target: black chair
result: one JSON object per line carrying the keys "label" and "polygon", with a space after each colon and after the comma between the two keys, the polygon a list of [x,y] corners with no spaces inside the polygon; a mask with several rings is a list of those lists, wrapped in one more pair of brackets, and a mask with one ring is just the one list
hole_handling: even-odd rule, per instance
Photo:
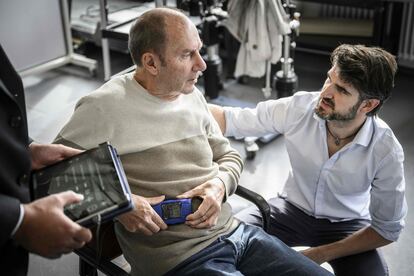
{"label": "black chair", "polygon": [[[115,236],[114,225],[113,220],[100,225],[98,234],[96,228],[92,229],[93,237],[91,242],[87,244],[82,248],[74,251],[79,257],[79,276],[97,276],[97,269],[106,275],[126,276],[130,275],[122,268],[111,261],[122,255],[122,252]],[[258,207],[262,215],[263,221],[263,228],[266,232],[269,228],[270,216],[270,207],[264,198],[258,194],[248,189],[241,186],[238,186],[235,194],[252,202]]]}

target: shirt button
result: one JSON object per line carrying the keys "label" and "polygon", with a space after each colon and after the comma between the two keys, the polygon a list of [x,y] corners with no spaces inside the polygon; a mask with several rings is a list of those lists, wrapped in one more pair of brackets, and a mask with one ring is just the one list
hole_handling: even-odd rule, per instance
{"label": "shirt button", "polygon": [[19,177],[18,182],[19,185],[22,186],[27,186],[29,181],[29,178],[27,174],[23,174],[23,175]]}
{"label": "shirt button", "polygon": [[11,127],[16,128],[20,127],[21,126],[22,118],[21,116],[15,116],[11,118],[9,123]]}

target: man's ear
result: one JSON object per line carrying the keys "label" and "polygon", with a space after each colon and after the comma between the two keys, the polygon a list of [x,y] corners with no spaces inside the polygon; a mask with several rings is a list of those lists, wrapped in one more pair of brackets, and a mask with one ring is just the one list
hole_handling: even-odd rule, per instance
{"label": "man's ear", "polygon": [[148,53],[144,53],[141,58],[142,63],[142,67],[151,74],[153,75],[157,75],[159,71],[160,62],[158,56],[150,52],[146,52]]}
{"label": "man's ear", "polygon": [[366,114],[373,110],[374,109],[380,104],[380,100],[376,99],[367,99],[362,102],[361,111]]}

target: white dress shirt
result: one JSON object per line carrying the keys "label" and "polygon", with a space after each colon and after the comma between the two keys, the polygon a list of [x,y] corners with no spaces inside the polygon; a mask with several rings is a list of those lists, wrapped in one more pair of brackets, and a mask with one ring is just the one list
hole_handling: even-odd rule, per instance
{"label": "white dress shirt", "polygon": [[309,214],[317,218],[326,218],[333,222],[357,219],[371,219],[371,225],[381,236],[391,241],[396,241],[404,225],[404,220],[407,210],[407,206],[405,198],[405,184],[403,163],[404,155],[402,147],[387,124],[376,116],[367,118],[364,124],[352,141],[329,158],[328,152],[326,128],[325,121],[313,113],[321,92],[297,92],[291,97],[267,101],[259,103],[255,109],[225,108],[226,128],[225,135],[238,137],[249,136],[260,136],[270,133],[284,134],[287,150],[292,168],[284,188],[288,201]]}

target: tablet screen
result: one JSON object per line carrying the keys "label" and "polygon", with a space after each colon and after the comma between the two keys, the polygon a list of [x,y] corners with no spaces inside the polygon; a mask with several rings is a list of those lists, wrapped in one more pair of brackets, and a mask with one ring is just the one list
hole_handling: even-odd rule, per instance
{"label": "tablet screen", "polygon": [[56,193],[71,190],[84,196],[84,200],[78,203],[65,206],[64,211],[66,215],[75,221],[80,222],[96,214],[112,210],[129,203],[126,193],[121,182],[122,176],[120,176],[109,148],[100,146],[99,148],[93,149],[63,161],[34,173],[33,178],[33,189],[32,193],[35,199]]}

